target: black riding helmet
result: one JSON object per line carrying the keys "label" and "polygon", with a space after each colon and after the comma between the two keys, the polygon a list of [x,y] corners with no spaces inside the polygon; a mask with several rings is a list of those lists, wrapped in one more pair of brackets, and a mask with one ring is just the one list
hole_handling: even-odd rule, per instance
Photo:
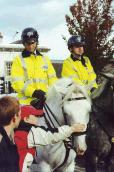
{"label": "black riding helmet", "polygon": [[29,27],[27,28],[25,28],[22,32],[21,39],[23,44],[33,41],[37,42],[38,44],[38,40],[39,36],[37,30],[33,29],[35,28]]}
{"label": "black riding helmet", "polygon": [[67,44],[68,45],[68,49],[72,48],[74,46],[81,47],[79,46],[84,46],[85,45],[85,41],[83,37],[75,35],[74,35],[70,37]]}

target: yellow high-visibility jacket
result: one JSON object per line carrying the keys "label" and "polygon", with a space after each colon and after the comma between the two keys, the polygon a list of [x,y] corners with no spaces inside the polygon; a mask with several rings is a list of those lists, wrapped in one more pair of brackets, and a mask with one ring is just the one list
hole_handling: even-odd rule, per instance
{"label": "yellow high-visibility jacket", "polygon": [[47,92],[49,86],[54,83],[57,79],[55,71],[48,57],[45,57],[40,54],[37,51],[37,55],[31,54],[25,57],[22,56],[24,55],[17,56],[13,61],[12,67],[11,70],[11,80],[13,89],[18,93],[18,97],[21,104],[24,104],[29,105],[32,100],[33,100],[32,95],[34,91],[40,89],[45,92]]}
{"label": "yellow high-visibility jacket", "polygon": [[85,61],[86,65],[86,67],[82,64],[81,60],[77,60],[73,61],[74,60],[70,57],[72,56],[68,57],[65,61],[64,59],[62,70],[62,77],[69,77],[71,78],[78,83],[82,85],[89,85],[87,84],[92,83],[92,88],[97,88],[96,77],[96,75],[94,71],[90,61],[88,57],[84,56]]}

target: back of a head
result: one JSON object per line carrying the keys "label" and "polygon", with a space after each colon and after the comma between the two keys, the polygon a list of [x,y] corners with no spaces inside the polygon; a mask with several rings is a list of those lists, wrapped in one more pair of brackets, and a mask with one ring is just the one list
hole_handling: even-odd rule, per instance
{"label": "back of a head", "polygon": [[0,124],[1,126],[5,126],[9,125],[11,121],[15,115],[16,113],[17,115],[20,109],[19,105],[19,101],[14,97],[8,96],[6,96],[0,99]]}

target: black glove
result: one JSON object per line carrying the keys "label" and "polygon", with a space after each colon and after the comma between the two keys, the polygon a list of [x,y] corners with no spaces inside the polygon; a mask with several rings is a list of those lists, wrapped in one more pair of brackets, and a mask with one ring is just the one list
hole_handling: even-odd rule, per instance
{"label": "black glove", "polygon": [[44,104],[46,99],[45,94],[46,93],[41,90],[35,90],[32,96],[33,97],[38,98],[34,100],[32,100],[30,104],[37,109],[43,109]]}
{"label": "black glove", "polygon": [[32,95],[32,97],[34,97],[40,99],[44,99],[45,97],[45,92],[41,90],[35,90]]}

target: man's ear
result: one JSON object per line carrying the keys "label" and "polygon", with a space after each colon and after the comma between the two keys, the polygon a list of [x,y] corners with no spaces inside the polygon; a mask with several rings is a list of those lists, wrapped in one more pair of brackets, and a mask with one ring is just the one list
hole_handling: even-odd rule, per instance
{"label": "man's ear", "polygon": [[15,122],[15,115],[12,120],[13,122],[14,124]]}

